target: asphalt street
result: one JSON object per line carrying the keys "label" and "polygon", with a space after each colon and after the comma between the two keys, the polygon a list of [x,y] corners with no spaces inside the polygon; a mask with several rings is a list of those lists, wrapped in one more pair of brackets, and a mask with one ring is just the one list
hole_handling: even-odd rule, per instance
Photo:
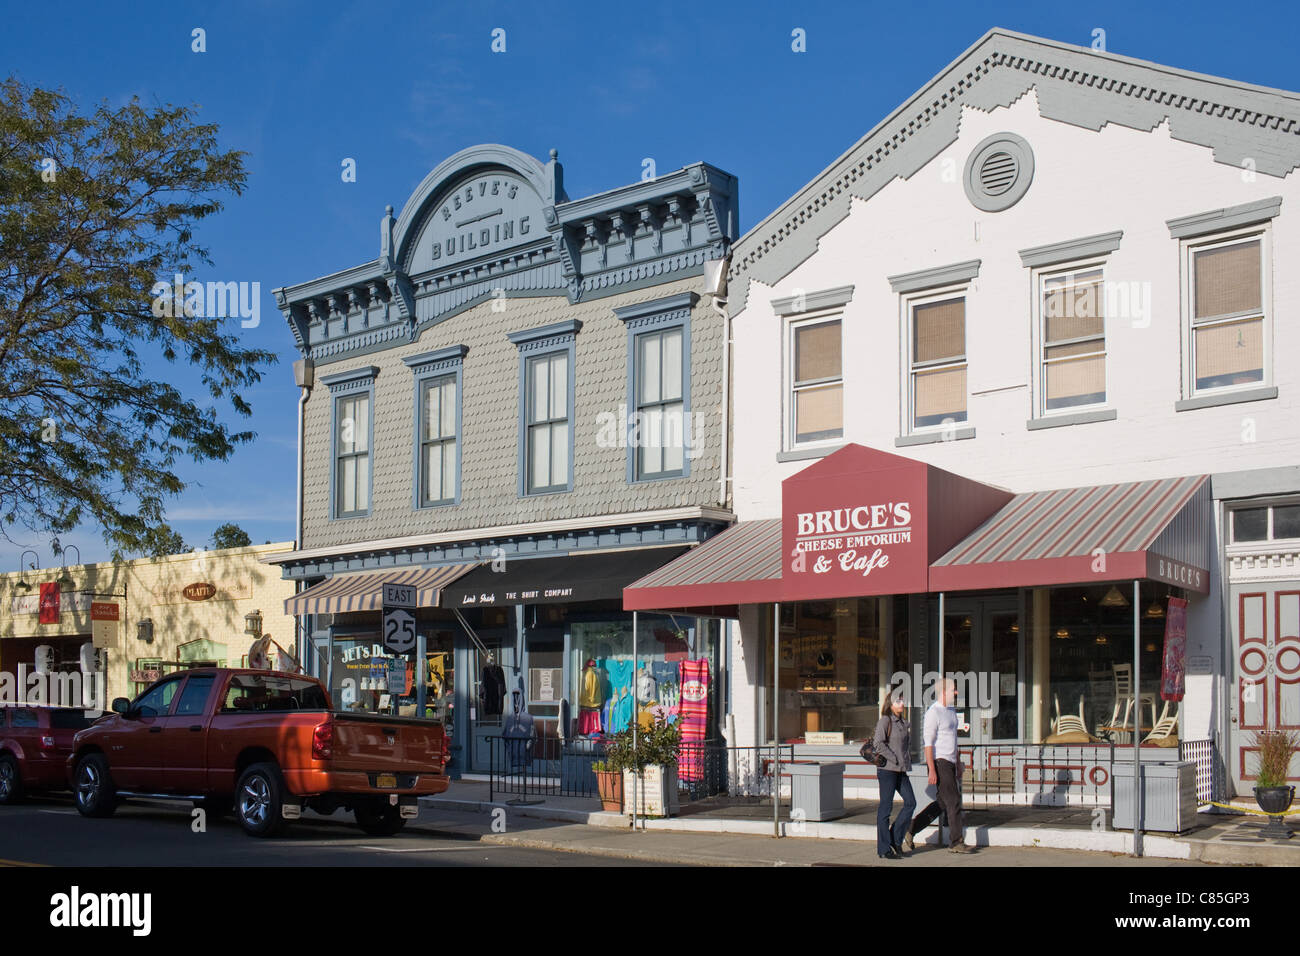
{"label": "asphalt street", "polygon": [[177,866],[524,867],[638,866],[665,865],[608,856],[479,842],[473,834],[442,834],[428,829],[408,830],[391,837],[367,836],[352,824],[351,814],[340,811],[331,817],[312,816],[293,823],[281,838],[257,839],[247,836],[230,817],[206,819],[206,832],[194,832],[189,803],[134,800],[122,804],[111,818],[90,819],[80,816],[68,796],[35,797],[17,806],[0,807],[0,866]]}

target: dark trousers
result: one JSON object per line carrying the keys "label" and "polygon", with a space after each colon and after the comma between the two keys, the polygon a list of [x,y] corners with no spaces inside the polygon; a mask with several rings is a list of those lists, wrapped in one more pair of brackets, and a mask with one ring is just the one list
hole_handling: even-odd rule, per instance
{"label": "dark trousers", "polygon": [[935,759],[936,775],[938,779],[938,798],[917,814],[912,824],[911,831],[914,836],[938,818],[941,812],[946,815],[950,832],[950,841],[954,843],[961,842],[963,833],[961,809],[961,797],[955,765],[951,762],[943,759]]}
{"label": "dark trousers", "polygon": [[[906,773],[879,768],[877,772],[880,801],[877,816],[878,855],[887,853],[891,846],[901,846],[904,837],[908,832],[916,802],[910,780]],[[893,805],[895,792],[902,796],[903,802],[901,810],[892,827],[889,820]]]}

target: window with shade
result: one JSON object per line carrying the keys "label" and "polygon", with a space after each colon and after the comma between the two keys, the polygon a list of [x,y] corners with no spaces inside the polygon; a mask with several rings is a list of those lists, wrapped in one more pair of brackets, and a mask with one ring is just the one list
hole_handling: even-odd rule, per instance
{"label": "window with shade", "polygon": [[682,475],[684,470],[684,447],[683,328],[677,327],[637,335],[635,340],[636,364],[634,369],[636,404],[636,478],[645,479]]}
{"label": "window with shade", "polygon": [[1046,413],[1083,406],[1102,404],[1106,401],[1105,299],[1102,268],[1098,267],[1040,276],[1042,346],[1040,388],[1042,411]]}
{"label": "window with shade", "polygon": [[369,509],[370,493],[370,398],[368,394],[337,399],[335,410],[335,452],[336,456],[335,493],[335,516],[340,517],[367,513]]}
{"label": "window with shade", "polygon": [[791,383],[791,426],[792,444],[807,443],[839,438],[843,436],[843,393],[841,319],[826,321],[810,321],[791,325],[791,349],[793,360]]}
{"label": "window with shade", "polygon": [[425,506],[452,503],[456,497],[457,457],[457,376],[453,374],[438,377],[421,383],[420,468],[420,505]]}
{"label": "window with shade", "polygon": [[1189,249],[1192,365],[1193,391],[1264,382],[1264,322],[1263,237],[1257,234],[1211,245],[1196,246]]}
{"label": "window with shade", "polygon": [[959,296],[932,301],[911,303],[911,340],[910,385],[913,429],[953,422],[962,422],[967,420],[965,332],[965,297]]}
{"label": "window with shade", "polygon": [[526,441],[527,493],[541,493],[567,490],[569,479],[569,351],[562,351],[527,360],[526,368]]}

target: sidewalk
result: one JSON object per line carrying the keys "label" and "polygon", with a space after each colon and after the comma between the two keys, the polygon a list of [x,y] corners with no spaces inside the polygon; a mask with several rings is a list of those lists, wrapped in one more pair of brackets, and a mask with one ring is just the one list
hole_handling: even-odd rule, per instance
{"label": "sidewalk", "polygon": [[[491,801],[486,781],[456,780],[446,794],[421,799],[422,813],[416,826],[468,839],[653,861],[721,865],[900,865],[875,857],[875,801],[849,801],[847,816],[831,822],[791,822],[783,815],[780,826],[783,839],[774,839],[771,803],[720,807],[685,803],[678,818],[643,821],[634,833],[628,816],[601,811],[596,799],[567,797],[529,798],[530,803],[511,803],[504,794]],[[966,842],[981,851],[961,857],[940,848],[938,828],[929,827],[910,862],[915,865],[948,865],[969,860],[975,865],[1169,865],[1177,863],[1283,866],[1300,866],[1300,835],[1284,843],[1258,838],[1266,818],[1246,815],[1199,814],[1200,827],[1181,835],[1145,834],[1143,859],[1130,857],[1132,834],[1102,828],[1101,809],[995,806],[966,810]],[[1290,817],[1289,824],[1300,825],[1300,817]]]}

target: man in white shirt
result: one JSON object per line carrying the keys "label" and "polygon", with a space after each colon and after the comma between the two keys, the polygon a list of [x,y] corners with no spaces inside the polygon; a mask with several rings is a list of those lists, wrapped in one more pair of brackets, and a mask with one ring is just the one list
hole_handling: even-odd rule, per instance
{"label": "man in white shirt", "polygon": [[940,683],[938,698],[925,713],[923,737],[929,784],[938,788],[937,799],[914,819],[911,829],[913,837],[938,816],[941,807],[948,819],[952,852],[964,853],[972,851],[963,839],[959,780],[963,771],[958,752],[958,721],[954,707],[956,700],[956,682],[951,678],[943,678]]}

